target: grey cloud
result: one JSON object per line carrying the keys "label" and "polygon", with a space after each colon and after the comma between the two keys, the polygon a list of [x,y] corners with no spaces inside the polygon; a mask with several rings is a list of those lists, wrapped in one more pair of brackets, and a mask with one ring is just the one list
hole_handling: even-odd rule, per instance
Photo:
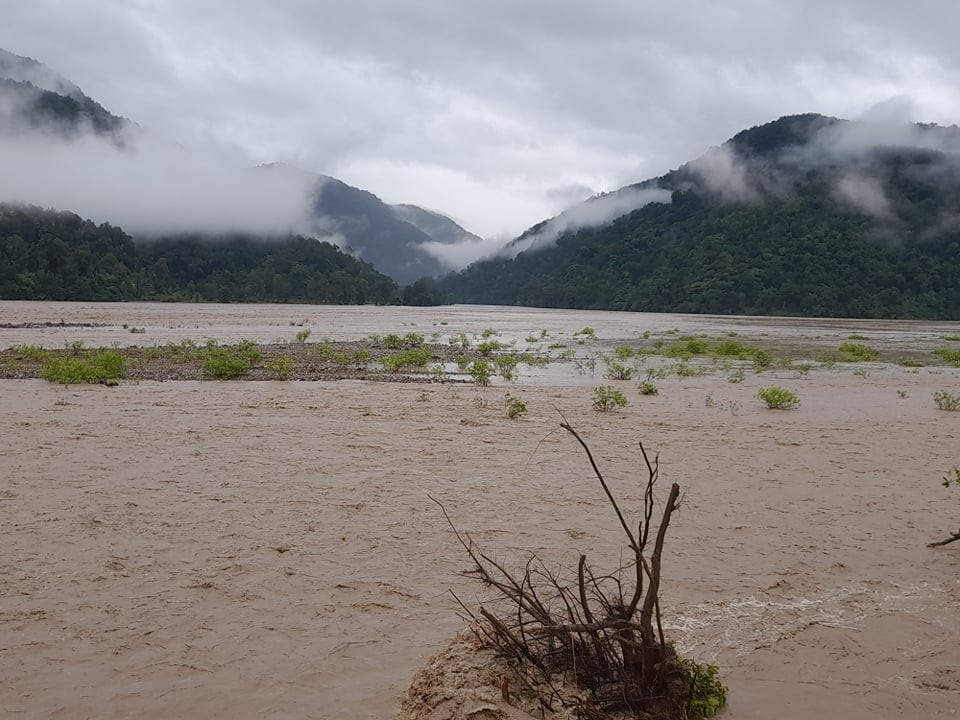
{"label": "grey cloud", "polygon": [[750,179],[752,173],[728,146],[712,148],[699,158],[687,165],[691,172],[702,180],[708,189],[726,201],[739,202],[748,202],[757,199],[757,192]]}
{"label": "grey cloud", "polygon": [[500,237],[461,241],[456,243],[426,242],[418,246],[442,263],[449,272],[462,269],[474,262],[483,258],[492,256],[502,249],[508,238]]}
{"label": "grey cloud", "polygon": [[[251,163],[282,159],[362,185],[387,200],[455,210],[472,230],[491,235],[506,227],[516,232],[545,217],[544,188],[582,183],[602,192],[658,175],[697,156],[739,130],[787,114],[812,111],[852,118],[892,97],[908,97],[920,119],[948,123],[960,116],[960,51],[951,32],[960,20],[960,6],[925,0],[906,6],[893,0],[792,3],[788,1],[654,4],[612,0],[593,6],[548,2],[437,3],[432,0],[359,0],[349,3],[317,3],[310,0],[115,3],[105,0],[70,3],[34,0],[5,8],[0,46],[44,60],[110,109],[185,142],[219,142]],[[466,202],[456,194],[465,186],[483,188],[482,201]],[[428,180],[455,172],[465,178],[454,189]],[[405,182],[392,168],[407,168]],[[410,197],[410,187],[431,195]]]}
{"label": "grey cloud", "polygon": [[556,217],[549,220],[536,232],[512,243],[505,251],[507,255],[514,256],[524,251],[540,249],[551,245],[563,234],[583,228],[599,226],[651,203],[668,203],[671,199],[671,192],[660,188],[625,188],[616,192],[592,198],[565,211]]}
{"label": "grey cloud", "polygon": [[886,196],[879,181],[873,178],[854,175],[846,175],[838,180],[835,187],[835,192],[838,197],[864,213],[879,219],[890,219],[892,215],[889,200]]}
{"label": "grey cloud", "polygon": [[145,135],[123,151],[107,140],[89,134],[71,142],[37,135],[0,137],[0,197],[7,200],[73,211],[96,221],[117,224],[133,234],[149,235],[197,231],[214,233],[241,232],[280,234],[301,228],[307,211],[307,186],[292,176],[258,172],[224,164],[222,159],[196,151],[192,152]]}

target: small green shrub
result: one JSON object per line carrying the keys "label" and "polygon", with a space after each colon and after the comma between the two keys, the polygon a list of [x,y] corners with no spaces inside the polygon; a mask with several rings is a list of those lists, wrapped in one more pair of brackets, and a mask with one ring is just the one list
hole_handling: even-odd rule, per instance
{"label": "small green shrub", "polygon": [[800,403],[798,396],[790,390],[778,387],[767,387],[761,388],[757,391],[756,397],[766,403],[767,407],[771,409],[791,409],[797,407]]}
{"label": "small green shrub", "polygon": [[646,377],[648,381],[657,380],[663,380],[668,376],[669,372],[667,368],[655,368],[651,367],[646,370]]}
{"label": "small green shrub", "polygon": [[944,361],[960,367],[960,350],[952,350],[945,348],[939,348],[941,349],[934,350],[932,354],[940,356]]}
{"label": "small green shrub", "polygon": [[663,354],[669,357],[688,359],[695,355],[705,355],[709,350],[709,343],[706,339],[689,336],[683,336],[666,348]]}
{"label": "small green shrub", "polygon": [[471,376],[476,384],[480,386],[489,386],[491,382],[492,372],[492,368],[489,362],[485,360],[479,359],[474,361],[468,366],[467,371]]}
{"label": "small green shrub", "polygon": [[503,349],[506,345],[496,340],[485,340],[477,344],[477,349],[482,355],[489,356],[492,352]]}
{"label": "small green shrub", "polygon": [[756,372],[760,372],[771,364],[772,359],[769,353],[763,350],[757,349],[752,354],[752,361],[753,367]]}
{"label": "small green shrub", "polygon": [[579,331],[574,333],[575,336],[578,335],[588,336],[594,338],[596,337],[595,329],[589,326],[586,326]]}
{"label": "small green shrub", "polygon": [[637,353],[633,347],[626,345],[618,346],[614,349],[614,353],[615,357],[621,360],[626,360],[631,358]]}
{"label": "small green shrub", "polygon": [[879,356],[879,352],[863,344],[850,342],[846,342],[840,345],[839,350],[849,359],[856,362],[862,362],[875,360]]}
{"label": "small green shrub", "polygon": [[741,368],[733,372],[728,378],[728,382],[735,384],[741,383],[745,380],[745,375],[744,370]]}
{"label": "small green shrub", "polygon": [[201,376],[205,378],[212,378],[226,380],[241,377],[249,371],[251,365],[247,359],[226,349],[210,349],[205,352],[201,368]]}
{"label": "small green shrub", "polygon": [[960,393],[956,394],[946,390],[941,390],[933,393],[933,397],[938,409],[946,411],[956,411],[960,410]]}
{"label": "small green shrub", "polygon": [[960,342],[960,335],[948,335],[944,336],[941,336],[941,339],[945,341]]}
{"label": "small green shrub", "polygon": [[648,381],[642,381],[639,385],[639,389],[642,395],[653,396],[658,395],[658,389],[656,385]]}
{"label": "small green shrub", "polygon": [[756,350],[747,346],[732,340],[726,340],[713,347],[713,354],[723,357],[730,357],[742,359],[746,359],[752,357]]}
{"label": "small green shrub", "polygon": [[464,333],[460,333],[460,334],[453,336],[448,339],[448,344],[452,346],[457,345],[465,350],[469,348],[471,344],[470,338]]}
{"label": "small green shrub", "polygon": [[349,354],[349,363],[356,366],[362,367],[368,365],[370,358],[370,351],[364,348],[360,348]]}
{"label": "small green shrub", "polygon": [[611,386],[600,386],[594,389],[593,398],[593,408],[598,411],[602,412],[606,412],[619,407],[623,407],[627,405],[627,400],[624,394],[619,390]]}
{"label": "small green shrub", "polygon": [[508,418],[515,419],[522,417],[527,413],[528,409],[524,401],[518,397],[508,394],[505,395],[505,411]]}
{"label": "small green shrub", "polygon": [[897,364],[903,367],[923,367],[924,363],[916,359],[910,358],[900,358],[897,362]]}
{"label": "small green shrub", "polygon": [[253,340],[243,339],[235,345],[228,349],[232,354],[245,360],[251,368],[261,361],[262,355]]}
{"label": "small green shrub", "polygon": [[682,378],[699,376],[705,374],[705,369],[701,368],[696,368],[690,365],[686,362],[680,362],[674,367],[674,371],[678,377]]}
{"label": "small green shrub", "polygon": [[51,352],[38,345],[16,345],[11,349],[15,352],[24,360],[39,361],[41,362],[50,359],[52,356]]}
{"label": "small green shrub", "polygon": [[690,720],[705,720],[714,716],[725,705],[728,690],[720,681],[718,677],[718,669],[717,665],[701,664],[689,659],[685,659],[681,661],[686,674],[690,693],[686,717]]}
{"label": "small green shrub", "polygon": [[486,328],[481,333],[482,337],[486,339],[495,336],[499,336],[499,332],[493,328]]}
{"label": "small green shrub", "polygon": [[848,340],[866,340],[869,338],[861,334],[852,334],[848,336]]}
{"label": "small green shrub", "polygon": [[610,358],[605,358],[607,369],[603,377],[613,380],[629,380],[632,378],[634,369]]}
{"label": "small green shrub", "polygon": [[502,377],[506,380],[511,381],[515,379],[516,367],[520,361],[520,357],[513,355],[503,355],[496,357],[493,361]]}
{"label": "small green shrub", "polygon": [[385,367],[392,372],[397,372],[404,368],[411,367],[422,367],[428,364],[432,356],[431,351],[427,348],[413,348],[387,357],[382,360]]}
{"label": "small green shrub", "polygon": [[393,333],[383,336],[382,341],[384,346],[390,349],[399,349],[403,347],[404,343],[404,339],[400,336]]}
{"label": "small green shrub", "polygon": [[141,327],[130,327],[128,331],[132,334],[143,334],[146,332],[145,328]]}
{"label": "small green shrub", "polygon": [[406,346],[419,347],[424,344],[424,335],[414,332],[408,332],[403,338],[403,344]]}
{"label": "small green shrub", "polygon": [[51,382],[61,383],[65,385],[80,383],[100,383],[110,385],[116,385],[126,374],[125,359],[120,353],[102,349],[86,359],[64,358],[57,358],[47,361],[41,368],[41,377]]}
{"label": "small green shrub", "polygon": [[304,328],[296,333],[295,337],[297,342],[301,344],[304,344],[311,334],[312,330],[308,328]]}
{"label": "small green shrub", "polygon": [[270,361],[265,364],[266,369],[278,380],[288,380],[292,375],[294,367],[293,359],[289,356],[285,355],[281,355]]}

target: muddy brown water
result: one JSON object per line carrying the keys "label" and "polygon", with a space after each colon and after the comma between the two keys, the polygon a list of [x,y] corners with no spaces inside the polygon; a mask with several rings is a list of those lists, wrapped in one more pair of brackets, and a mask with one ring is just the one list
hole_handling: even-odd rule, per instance
{"label": "muddy brown water", "polygon": [[[960,714],[960,543],[934,550],[924,547],[960,526],[960,502],[938,480],[960,461],[960,414],[938,411],[930,395],[940,389],[960,392],[960,370],[944,367],[903,368],[889,362],[817,367],[803,374],[780,367],[730,383],[726,372],[658,380],[659,396],[641,397],[634,382],[616,382],[568,369],[484,387],[361,382],[149,382],[66,388],[35,380],[0,381],[0,533],[0,715],[27,718],[389,718],[409,677],[463,625],[449,589],[468,601],[477,591],[457,573],[468,565],[428,493],[442,500],[463,529],[506,562],[519,563],[533,550],[557,567],[574,566],[581,551],[599,568],[617,563],[622,537],[580,451],[557,427],[560,408],[590,443],[627,510],[640,501],[638,439],[661,456],[662,483],[680,482],[686,495],[669,536],[664,564],[664,621],[682,652],[719,665],[730,690],[728,718],[950,718]],[[655,333],[722,335],[813,350],[834,348],[855,333],[873,347],[895,354],[949,346],[960,324],[705,317],[478,307],[409,308],[0,302],[0,325],[55,323],[43,327],[0,328],[0,345],[145,345],[190,339],[290,341],[305,327],[313,340],[360,340],[374,333],[475,334],[494,328],[503,341],[538,336],[582,350],[577,332],[591,326],[601,347]],[[759,387],[777,384],[798,392],[802,405],[789,412],[768,411],[754,396]],[[600,383],[620,386],[630,400],[626,409],[606,414],[591,410],[590,389]],[[522,397],[530,409],[524,420],[507,420],[502,406],[505,391]]]}

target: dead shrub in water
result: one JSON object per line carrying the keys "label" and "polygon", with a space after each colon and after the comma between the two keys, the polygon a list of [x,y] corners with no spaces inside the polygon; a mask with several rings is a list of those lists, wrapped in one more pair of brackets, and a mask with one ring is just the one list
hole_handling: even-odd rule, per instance
{"label": "dead shrub in water", "polygon": [[[473,612],[457,597],[482,639],[514,664],[519,689],[511,696],[508,678],[502,682],[503,700],[534,696],[544,710],[574,709],[581,718],[621,717],[695,720],[712,716],[725,703],[726,689],[717,678],[717,668],[680,658],[665,637],[661,620],[660,589],[663,546],[672,514],[680,505],[680,486],[673,483],[658,523],[654,524],[655,490],[659,469],[658,456],[651,461],[641,442],[640,449],[647,470],[642,515],[634,531],[623,514],[586,443],[566,420],[560,424],[581,445],[626,537],[629,559],[611,572],[595,573],[581,554],[575,574],[565,576],[531,555],[521,571],[512,571],[477,547],[469,536],[459,531],[442,504],[434,498],[474,566],[465,573],[493,591],[492,603]],[[572,694],[563,684],[572,681],[579,690]]]}

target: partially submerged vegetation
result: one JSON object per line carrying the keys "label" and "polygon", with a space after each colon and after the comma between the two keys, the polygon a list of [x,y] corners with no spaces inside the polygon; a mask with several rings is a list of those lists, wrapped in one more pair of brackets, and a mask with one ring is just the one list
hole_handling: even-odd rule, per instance
{"label": "partially submerged vegetation", "polygon": [[[289,323],[301,329],[287,339],[261,344],[250,341],[229,344],[189,339],[161,344],[127,347],[118,342],[109,348],[86,348],[81,340],[69,341],[62,350],[23,343],[0,351],[0,378],[57,377],[73,382],[108,382],[104,372],[86,367],[95,353],[108,350],[123,358],[124,374],[111,376],[108,381],[189,379],[310,380],[355,379],[426,382],[472,382],[481,386],[514,382],[543,365],[569,363],[581,375],[603,377],[616,389],[619,382],[645,380],[640,391],[651,395],[654,382],[673,377],[683,380],[719,373],[734,385],[760,373],[804,379],[812,370],[849,371],[868,377],[864,363],[887,363],[914,372],[938,372],[935,367],[960,366],[960,349],[947,345],[955,335],[937,335],[914,349],[873,347],[862,342],[869,338],[855,333],[842,340],[804,336],[774,339],[761,332],[749,339],[735,332],[681,335],[678,329],[643,332],[631,340],[606,340],[590,327],[567,333],[538,330],[511,339],[492,327],[471,334],[434,331],[427,339],[422,332],[403,330],[352,342],[316,338],[317,330],[303,327],[307,320]],[[151,330],[137,327],[137,335],[149,339]],[[132,325],[122,325],[126,335]]]}

